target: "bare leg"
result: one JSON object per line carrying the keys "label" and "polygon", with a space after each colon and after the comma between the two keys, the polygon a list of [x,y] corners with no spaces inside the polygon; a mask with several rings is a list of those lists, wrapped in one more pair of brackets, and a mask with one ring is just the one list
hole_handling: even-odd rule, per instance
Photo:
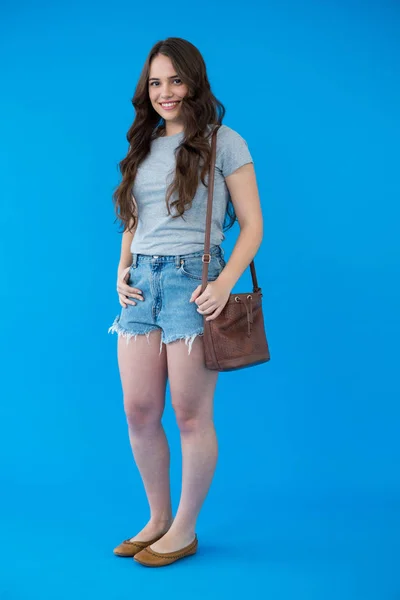
{"label": "bare leg", "polygon": [[161,421],[164,408],[167,377],[167,364],[165,346],[160,356],[159,352],[161,331],[152,331],[147,338],[144,334],[128,340],[119,335],[118,344],[118,361],[123,392],[124,408],[127,420],[129,437],[135,461],[143,481],[150,509],[150,521],[138,534],[131,538],[132,541],[146,541],[168,530],[173,520],[172,515],[169,472],[170,462],[169,446]]}
{"label": "bare leg", "polygon": [[210,487],[216,465],[218,451],[216,434],[213,421],[213,398],[219,372],[207,370],[204,363],[203,337],[197,337],[194,341],[190,355],[186,346],[181,340],[167,345],[167,361],[172,401],[181,435],[182,461],[182,490],[178,510],[171,528],[159,541],[151,545],[152,549],[159,552],[172,552],[190,544],[194,537],[197,518]]}

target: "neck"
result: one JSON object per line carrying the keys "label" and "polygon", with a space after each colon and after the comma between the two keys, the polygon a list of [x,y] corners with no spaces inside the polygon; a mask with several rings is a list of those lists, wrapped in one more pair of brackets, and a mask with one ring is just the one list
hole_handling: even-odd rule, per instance
{"label": "neck", "polygon": [[165,130],[164,135],[166,136],[170,136],[175,135],[182,132],[184,129],[183,125],[182,125],[178,123],[170,123],[166,122],[165,125]]}

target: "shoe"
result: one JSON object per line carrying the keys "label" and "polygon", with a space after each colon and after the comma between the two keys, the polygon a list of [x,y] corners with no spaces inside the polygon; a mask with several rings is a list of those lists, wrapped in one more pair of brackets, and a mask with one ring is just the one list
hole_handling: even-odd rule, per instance
{"label": "shoe", "polygon": [[145,566],[156,567],[167,566],[180,559],[194,554],[197,552],[198,544],[198,539],[196,533],[194,540],[187,546],[177,551],[166,553],[160,553],[155,551],[150,548],[150,544],[134,556],[134,560]]}
{"label": "shoe", "polygon": [[156,537],[151,540],[147,541],[130,541],[129,539],[125,540],[120,544],[113,550],[114,554],[121,557],[133,557],[139,552],[148,546],[154,543],[164,536],[166,532],[165,531]]}

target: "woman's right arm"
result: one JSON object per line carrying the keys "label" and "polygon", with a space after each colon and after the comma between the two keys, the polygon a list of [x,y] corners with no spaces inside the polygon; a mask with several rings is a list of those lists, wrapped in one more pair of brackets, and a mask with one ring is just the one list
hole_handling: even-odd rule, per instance
{"label": "woman's right arm", "polygon": [[122,234],[121,252],[120,259],[118,267],[118,277],[121,275],[122,271],[131,265],[132,263],[131,245],[136,229],[131,232],[127,230]]}
{"label": "woman's right arm", "polygon": [[129,286],[127,282],[129,279],[129,268],[132,264],[131,243],[135,233],[137,227],[131,232],[127,230],[123,233],[121,247],[121,254],[118,267],[117,284],[117,291],[120,303],[125,309],[128,304],[136,305],[136,302],[130,298],[135,298],[143,301],[143,296],[141,290]]}

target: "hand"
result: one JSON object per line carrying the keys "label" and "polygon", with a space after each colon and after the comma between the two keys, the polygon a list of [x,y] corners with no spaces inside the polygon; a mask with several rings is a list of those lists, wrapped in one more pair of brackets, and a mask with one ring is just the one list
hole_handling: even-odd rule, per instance
{"label": "hand", "polygon": [[136,305],[136,302],[129,299],[129,296],[144,301],[141,290],[131,287],[126,283],[129,279],[130,265],[124,269],[118,274],[117,283],[117,292],[119,297],[119,301],[121,305],[126,309],[128,304]]}
{"label": "hand", "polygon": [[217,280],[213,282],[209,282],[203,293],[200,296],[201,284],[195,289],[190,299],[190,303],[194,301],[198,306],[197,312],[203,315],[210,315],[206,317],[206,321],[208,321],[216,319],[222,311],[228,301],[231,292],[231,288],[227,288],[226,285]]}

